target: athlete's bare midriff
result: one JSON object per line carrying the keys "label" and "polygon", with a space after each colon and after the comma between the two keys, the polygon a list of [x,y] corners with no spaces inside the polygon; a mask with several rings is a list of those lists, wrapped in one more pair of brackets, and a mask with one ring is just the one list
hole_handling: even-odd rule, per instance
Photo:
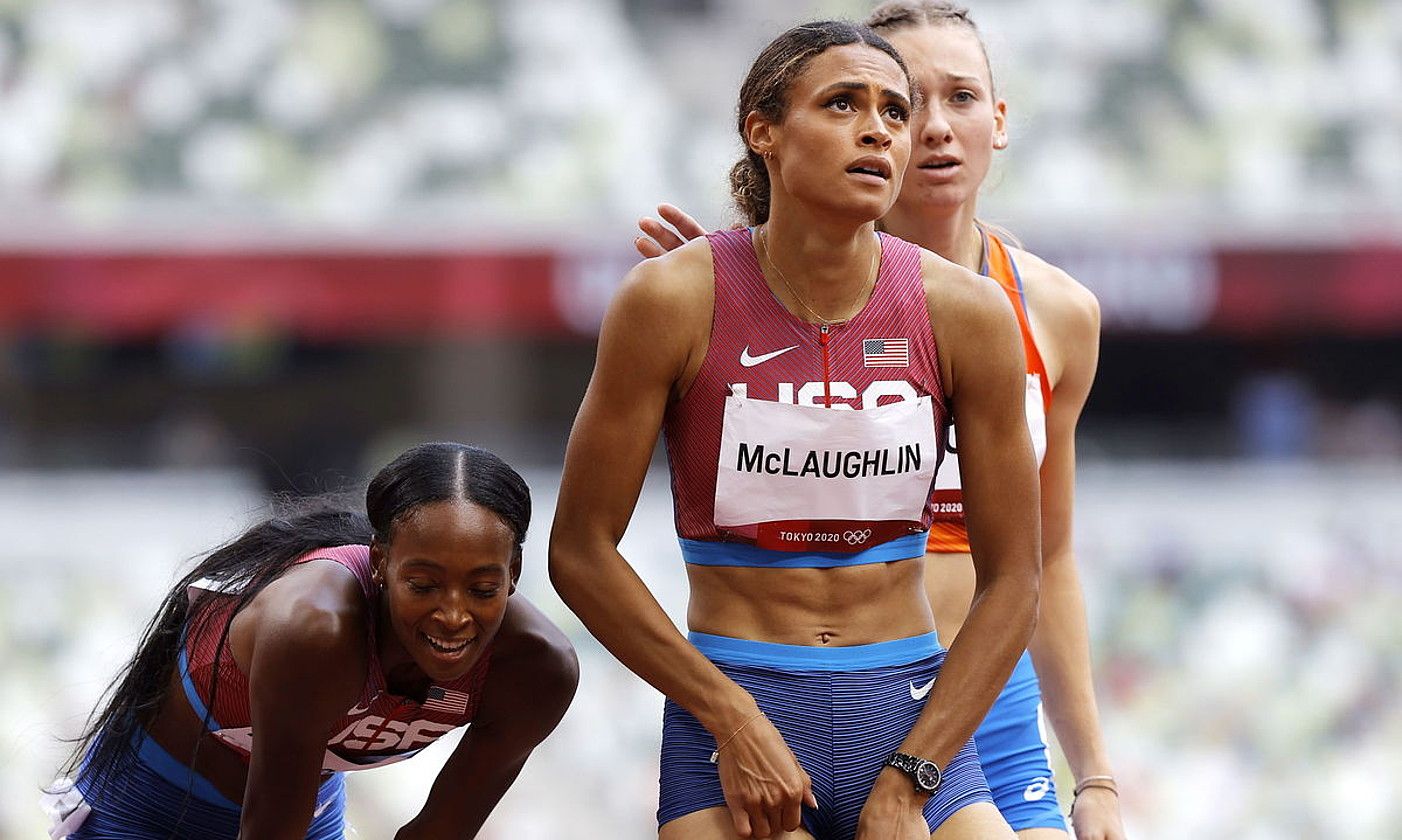
{"label": "athlete's bare midriff", "polygon": [[923,558],[832,568],[771,569],[747,567],[686,566],[691,587],[687,626],[694,631],[742,639],[798,645],[850,646],[900,639],[932,632],[935,627],[923,583]]}
{"label": "athlete's bare midriff", "polygon": [[[248,765],[242,757],[207,731],[186,697],[180,674],[177,667],[168,682],[160,711],[155,719],[147,728],[148,735],[174,758],[208,780],[221,793],[234,802],[242,802],[247,778]],[[196,751],[196,741],[200,742]]]}

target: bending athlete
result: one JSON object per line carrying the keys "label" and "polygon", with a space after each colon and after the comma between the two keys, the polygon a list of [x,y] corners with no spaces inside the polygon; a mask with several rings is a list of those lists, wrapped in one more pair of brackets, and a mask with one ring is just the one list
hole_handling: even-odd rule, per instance
{"label": "bending athlete", "polygon": [[344,831],[344,772],[402,761],[458,726],[471,725],[439,774],[420,813],[396,834],[397,840],[453,840],[474,836],[531,753],[561,719],[577,684],[577,662],[565,636],[515,591],[530,512],[530,492],[518,473],[490,452],[458,444],[440,443],[415,446],[382,469],[368,485],[366,515],[346,510],[323,510],[264,521],[210,555],[172,589],[83,739],[74,787],[58,794],[65,805],[53,837],[80,840],[341,838]]}

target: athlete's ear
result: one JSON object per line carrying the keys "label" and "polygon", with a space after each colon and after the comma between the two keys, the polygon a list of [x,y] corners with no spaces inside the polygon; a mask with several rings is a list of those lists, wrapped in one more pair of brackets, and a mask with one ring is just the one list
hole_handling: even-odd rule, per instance
{"label": "athlete's ear", "polygon": [[757,111],[752,110],[747,115],[744,122],[744,135],[748,148],[766,159],[772,161],[775,155],[776,136],[775,127],[772,123]]}
{"label": "athlete's ear", "polygon": [[994,111],[995,124],[993,138],[993,148],[997,150],[1005,149],[1009,144],[1009,138],[1007,128],[1007,102],[1000,98],[995,101]]}
{"label": "athlete's ear", "polygon": [[515,551],[512,562],[510,566],[510,576],[509,595],[515,593],[522,568],[522,550],[518,547]]}
{"label": "athlete's ear", "polygon": [[373,580],[382,587],[386,578],[386,570],[388,559],[387,553],[382,543],[376,537],[372,539],[370,550],[370,559]]}

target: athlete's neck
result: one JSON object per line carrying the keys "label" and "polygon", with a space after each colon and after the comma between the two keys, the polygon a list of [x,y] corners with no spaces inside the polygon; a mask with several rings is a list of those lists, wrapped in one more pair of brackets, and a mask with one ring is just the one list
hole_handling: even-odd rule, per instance
{"label": "athlete's neck", "polygon": [[897,205],[891,209],[882,221],[883,229],[892,235],[920,246],[975,272],[981,271],[984,258],[982,237],[976,223],[976,205],[971,200],[951,211],[944,207],[918,208],[914,210]]}
{"label": "athlete's neck", "polygon": [[813,309],[832,320],[850,318],[864,303],[874,282],[875,271],[879,266],[880,244],[873,221],[855,226],[851,223],[825,225],[791,213],[774,215],[757,231],[760,246],[761,263],[767,272],[776,267],[783,276],[771,278],[778,287],[774,290],[783,298],[784,281]]}

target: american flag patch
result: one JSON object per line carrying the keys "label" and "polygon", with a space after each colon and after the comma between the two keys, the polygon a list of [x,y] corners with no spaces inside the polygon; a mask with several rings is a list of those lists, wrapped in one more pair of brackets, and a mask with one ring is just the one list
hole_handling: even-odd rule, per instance
{"label": "american flag patch", "polygon": [[878,367],[909,367],[909,340],[905,338],[879,338],[877,339],[864,339],[863,344],[863,356],[864,366],[869,368]]}
{"label": "american flag patch", "polygon": [[469,697],[468,693],[447,689],[437,686],[432,686],[428,691],[426,700],[422,705],[422,709],[453,715],[461,715],[466,713]]}

